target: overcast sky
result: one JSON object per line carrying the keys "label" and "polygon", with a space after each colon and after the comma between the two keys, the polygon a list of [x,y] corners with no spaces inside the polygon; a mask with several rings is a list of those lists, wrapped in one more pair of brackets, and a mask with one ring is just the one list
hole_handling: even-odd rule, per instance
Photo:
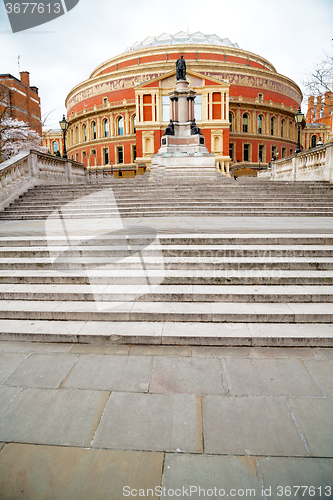
{"label": "overcast sky", "polygon": [[18,56],[20,56],[20,70],[29,71],[31,85],[37,85],[42,102],[42,115],[52,112],[47,122],[48,128],[59,128],[59,120],[65,112],[65,99],[68,93],[75,85],[88,78],[93,69],[104,61],[123,52],[137,41],[143,40],[148,36],[157,36],[164,32],[173,34],[179,31],[200,31],[206,34],[215,34],[223,38],[227,37],[242,48],[264,57],[274,65],[278,72],[291,78],[300,86],[313,67],[328,53],[332,54],[333,22],[333,0],[245,0],[102,0],[80,0],[77,6],[63,16],[39,27],[13,34],[6,13],[4,3],[0,1],[0,73],[10,73],[18,78]]}

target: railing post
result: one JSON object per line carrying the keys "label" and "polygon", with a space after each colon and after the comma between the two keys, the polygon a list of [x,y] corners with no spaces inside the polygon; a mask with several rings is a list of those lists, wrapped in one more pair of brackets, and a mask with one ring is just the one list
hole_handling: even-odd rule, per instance
{"label": "railing post", "polygon": [[324,173],[324,180],[333,183],[333,144],[329,144],[326,148],[325,164]]}
{"label": "railing post", "polygon": [[67,184],[71,184],[72,182],[72,166],[71,162],[67,161],[66,160],[65,167],[65,172],[66,182]]}
{"label": "railing post", "polygon": [[297,177],[297,158],[295,155],[292,159],[292,180],[295,181],[296,181]]}

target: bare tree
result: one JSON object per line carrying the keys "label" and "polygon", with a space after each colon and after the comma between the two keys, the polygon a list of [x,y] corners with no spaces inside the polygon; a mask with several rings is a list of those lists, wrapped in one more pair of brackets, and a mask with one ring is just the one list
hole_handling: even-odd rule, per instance
{"label": "bare tree", "polygon": [[307,96],[316,96],[325,94],[327,92],[332,92],[333,74],[333,55],[326,55],[324,59],[319,63],[316,66],[313,71],[309,74],[307,78],[303,83],[305,88],[305,92]]}

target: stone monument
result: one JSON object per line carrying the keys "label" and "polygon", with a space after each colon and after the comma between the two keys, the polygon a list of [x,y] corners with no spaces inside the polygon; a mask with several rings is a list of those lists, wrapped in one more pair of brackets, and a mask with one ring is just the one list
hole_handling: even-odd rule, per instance
{"label": "stone monument", "polygon": [[208,152],[208,150],[205,146],[205,139],[195,121],[194,105],[196,94],[193,90],[189,89],[189,84],[186,78],[186,63],[182,54],[176,63],[176,84],[174,89],[169,93],[170,101],[171,118],[169,124],[165,130],[161,142],[161,146],[157,154],[152,155],[151,172],[151,176],[172,174],[182,176],[207,176],[216,175],[215,160],[215,155]]}

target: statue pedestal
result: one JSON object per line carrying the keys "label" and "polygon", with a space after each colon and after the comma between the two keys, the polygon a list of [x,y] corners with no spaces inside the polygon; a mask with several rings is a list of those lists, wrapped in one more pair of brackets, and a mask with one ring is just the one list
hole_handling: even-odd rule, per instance
{"label": "statue pedestal", "polygon": [[200,133],[193,134],[193,131],[200,132],[192,121],[195,120],[194,109],[195,91],[188,89],[189,83],[185,80],[178,80],[175,89],[169,93],[171,104],[171,118],[172,124],[168,125],[169,132],[173,129],[174,135],[164,135],[161,140],[161,146],[157,154],[152,156],[150,175],[151,179],[157,178],[161,176],[196,177],[216,176],[218,173],[215,166],[215,155],[209,153],[205,145],[205,137]]}

